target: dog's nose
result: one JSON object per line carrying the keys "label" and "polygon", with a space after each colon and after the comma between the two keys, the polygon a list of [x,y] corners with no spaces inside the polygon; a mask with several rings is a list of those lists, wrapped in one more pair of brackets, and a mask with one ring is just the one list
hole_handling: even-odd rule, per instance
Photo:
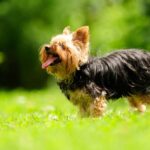
{"label": "dog's nose", "polygon": [[48,52],[50,50],[50,46],[46,45],[45,47],[45,51]]}

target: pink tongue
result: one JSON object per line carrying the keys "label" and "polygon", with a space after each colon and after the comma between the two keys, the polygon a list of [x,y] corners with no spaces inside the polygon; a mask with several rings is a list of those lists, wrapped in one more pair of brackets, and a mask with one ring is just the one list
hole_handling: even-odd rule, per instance
{"label": "pink tongue", "polygon": [[57,57],[49,57],[42,65],[42,69],[45,69],[57,59]]}

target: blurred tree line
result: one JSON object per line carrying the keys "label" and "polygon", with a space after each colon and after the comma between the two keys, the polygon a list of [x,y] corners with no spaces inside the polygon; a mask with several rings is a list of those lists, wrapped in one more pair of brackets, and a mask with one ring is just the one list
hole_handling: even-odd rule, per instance
{"label": "blurred tree line", "polygon": [[150,50],[150,0],[79,0],[73,0],[75,1],[67,0],[0,0],[0,88],[14,88],[18,87],[31,88],[40,88],[46,85],[48,77],[44,71],[42,71],[39,60],[39,50],[43,43],[48,43],[52,35],[60,33],[64,27],[69,25],[73,30],[83,25],[89,25],[91,36],[91,53],[94,55],[101,55],[114,49],[129,48],[137,48]]}

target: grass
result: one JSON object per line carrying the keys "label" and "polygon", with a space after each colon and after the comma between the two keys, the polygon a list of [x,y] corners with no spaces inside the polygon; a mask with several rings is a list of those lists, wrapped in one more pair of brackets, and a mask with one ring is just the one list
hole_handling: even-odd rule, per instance
{"label": "grass", "polygon": [[82,119],[77,116],[77,109],[69,103],[57,88],[52,89],[37,91],[32,91],[16,90],[8,92],[4,91],[0,91],[0,150],[68,150],[116,150],[116,149],[123,150],[146,150],[150,149],[150,143],[149,145],[150,135],[150,111],[148,110],[145,114],[141,114],[130,111],[129,110],[128,104],[125,99],[121,99],[118,101],[112,102],[110,101],[105,117],[94,119],[90,118]]}

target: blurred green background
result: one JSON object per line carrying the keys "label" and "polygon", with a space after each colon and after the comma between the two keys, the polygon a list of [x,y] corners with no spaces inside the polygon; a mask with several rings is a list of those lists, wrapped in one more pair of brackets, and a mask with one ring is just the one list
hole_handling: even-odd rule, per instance
{"label": "blurred green background", "polygon": [[[90,48],[93,55],[103,55],[103,54],[116,49],[129,48],[137,48],[150,50],[150,0],[73,0],[4,0],[0,0],[0,88],[16,88],[20,87],[28,89],[42,88],[47,85],[49,78],[45,71],[42,71],[39,60],[39,52],[40,48],[44,43],[48,43],[51,37],[56,34],[61,33],[64,27],[69,25],[73,31],[74,30],[83,25],[89,25],[90,29],[91,44]],[[51,78],[50,82],[52,82]]]}

